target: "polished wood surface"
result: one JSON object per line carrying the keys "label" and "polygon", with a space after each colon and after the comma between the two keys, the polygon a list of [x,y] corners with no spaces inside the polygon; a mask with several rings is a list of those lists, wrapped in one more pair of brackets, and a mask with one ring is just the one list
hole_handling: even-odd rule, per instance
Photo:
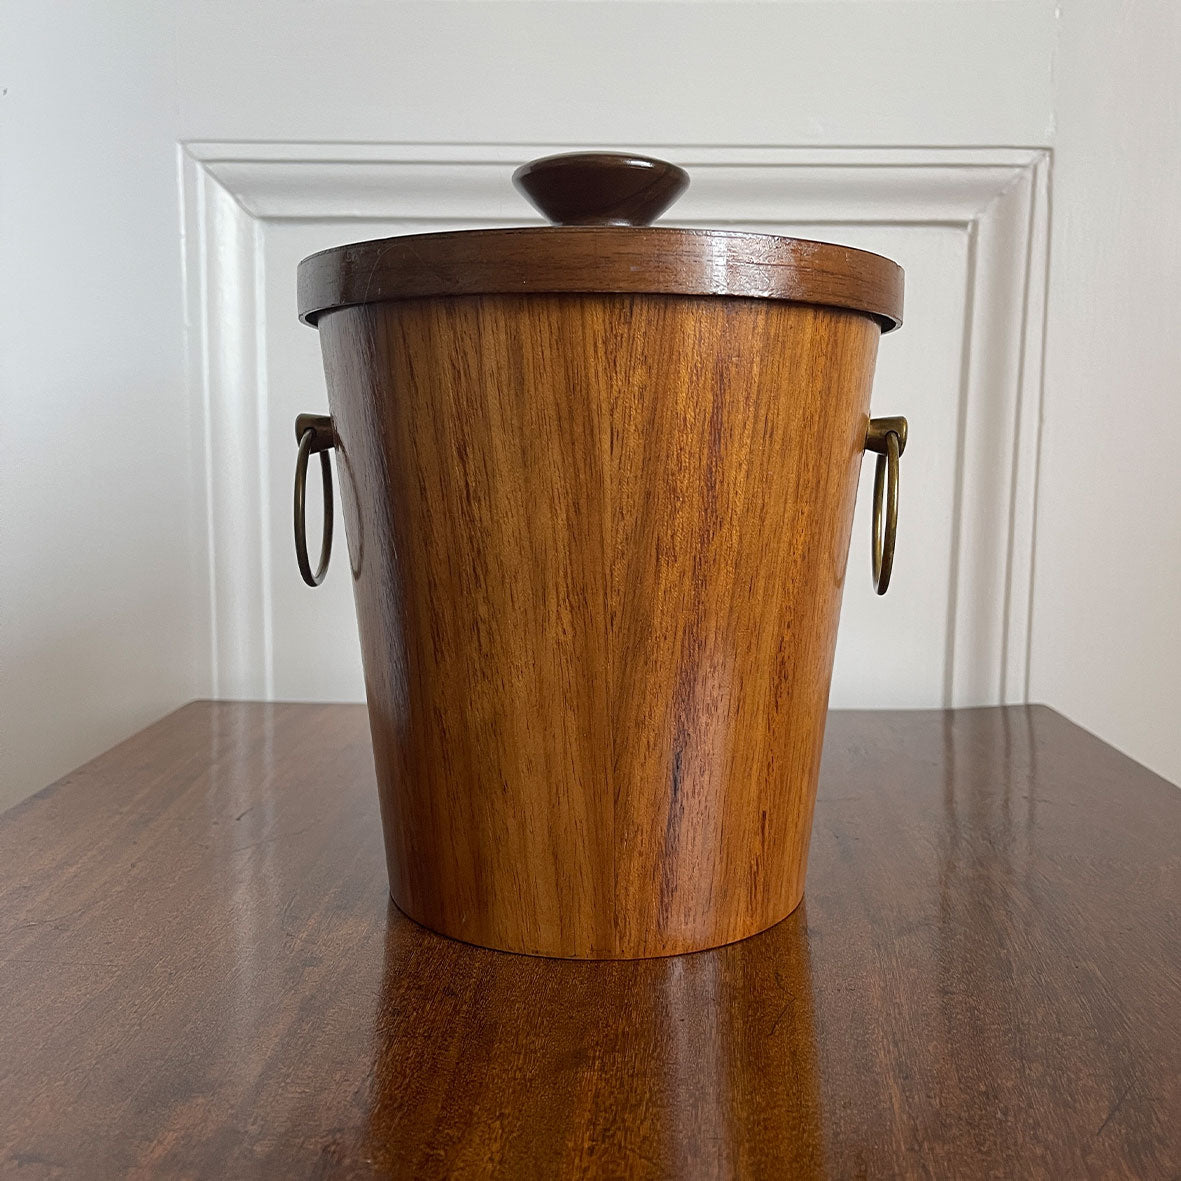
{"label": "polished wood surface", "polygon": [[665,227],[547,227],[463,231],[402,236],[339,246],[304,258],[298,269],[298,308],[302,321],[314,324],[325,311],[345,306],[424,296],[505,293],[619,293],[729,296],[800,302],[856,310],[873,315],[886,332],[902,323],[903,270],[881,255],[840,245],[754,233]]}
{"label": "polished wood surface", "polygon": [[683,170],[668,162],[647,157],[615,153],[585,152],[560,154],[537,159],[517,169],[512,178],[514,184],[552,223],[564,225],[648,225],[663,213],[687,188],[690,179]]}
{"label": "polished wood surface", "polygon": [[744,942],[693,956],[615,963],[550,960],[484,951],[428,933],[389,907],[366,713],[362,707],[198,703],[187,707],[0,818],[0,1175],[24,1178],[189,1177],[709,1177],[1174,1178],[1181,1167],[1181,914],[1181,793],[1045,708],[830,716],[806,902],[785,922]]}
{"label": "polished wood surface", "polygon": [[781,920],[800,899],[879,327],[868,315],[775,301],[633,296],[492,296],[391,302],[339,310],[320,319],[394,898],[408,914],[436,930],[484,946],[556,956],[631,957],[688,952],[742,938]]}

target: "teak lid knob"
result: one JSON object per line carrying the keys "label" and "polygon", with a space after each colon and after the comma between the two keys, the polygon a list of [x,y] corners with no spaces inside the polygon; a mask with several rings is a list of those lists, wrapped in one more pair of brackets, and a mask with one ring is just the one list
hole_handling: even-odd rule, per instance
{"label": "teak lid knob", "polygon": [[518,168],[513,175],[514,184],[542,214],[558,225],[648,226],[683,193],[689,184],[688,173],[671,163],[647,157],[618,153],[595,152],[562,154],[537,159]]}

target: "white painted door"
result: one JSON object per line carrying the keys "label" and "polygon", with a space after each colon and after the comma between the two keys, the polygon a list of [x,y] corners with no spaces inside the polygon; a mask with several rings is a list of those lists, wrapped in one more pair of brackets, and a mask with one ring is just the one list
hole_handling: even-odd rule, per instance
{"label": "white painted door", "polygon": [[[846,591],[832,701],[841,706],[931,706],[1024,699],[1026,677],[1034,464],[1046,232],[1045,85],[1050,6],[1030,3],[482,4],[267,6],[255,0],[234,13],[193,5],[183,20],[188,69],[182,81],[184,199],[195,383],[207,432],[215,692],[221,695],[350,700],[364,696],[349,581],[339,566],[318,592],[305,589],[294,570],[290,518],[295,413],[326,408],[316,334],[295,320],[295,268],[302,255],[344,241],[429,230],[535,222],[536,217],[508,181],[515,165],[547,152],[583,146],[642,149],[688,168],[691,188],[665,219],[674,224],[729,226],[836,240],[890,255],[907,270],[906,325],[882,342],[873,412],[908,415],[912,437],[903,463],[900,538],[893,587],[883,600],[872,595],[869,573],[869,460],[865,464]],[[982,101],[981,77],[997,80],[990,92],[1003,109]]]}

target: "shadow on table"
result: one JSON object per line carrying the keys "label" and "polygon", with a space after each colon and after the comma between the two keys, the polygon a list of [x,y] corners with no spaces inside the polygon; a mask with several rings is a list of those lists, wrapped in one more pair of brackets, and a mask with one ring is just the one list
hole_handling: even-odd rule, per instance
{"label": "shadow on table", "polygon": [[551,1175],[555,1170],[611,1176],[742,1174],[808,1175],[824,1173],[823,1146],[807,925],[804,907],[769,932],[715,951],[655,960],[604,963],[550,960],[477,949],[427,932],[390,907],[381,995],[372,1037],[374,1067],[367,1122],[368,1156],[378,1167],[406,1175],[455,1174]]}

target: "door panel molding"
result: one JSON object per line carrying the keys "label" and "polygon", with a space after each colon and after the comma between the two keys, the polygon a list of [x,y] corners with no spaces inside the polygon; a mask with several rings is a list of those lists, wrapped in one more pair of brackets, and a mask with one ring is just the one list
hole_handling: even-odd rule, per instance
{"label": "door panel molding", "polygon": [[[672,159],[691,171],[692,185],[665,220],[679,225],[794,227],[824,238],[824,226],[946,227],[964,234],[968,260],[959,389],[948,394],[959,400],[952,544],[945,566],[949,589],[942,685],[931,704],[959,705],[1022,702],[1027,698],[1045,307],[1051,155],[1047,149],[741,147],[632,144],[631,148]],[[208,588],[214,696],[270,698],[275,691],[271,556],[274,529],[287,528],[286,504],[271,504],[266,358],[265,233],[274,222],[340,223],[346,241],[350,222],[389,222],[391,229],[532,223],[538,220],[507,182],[509,167],[531,157],[585,145],[194,142],[180,144],[188,368],[193,394],[193,426],[205,492],[205,527],[200,546]]]}

